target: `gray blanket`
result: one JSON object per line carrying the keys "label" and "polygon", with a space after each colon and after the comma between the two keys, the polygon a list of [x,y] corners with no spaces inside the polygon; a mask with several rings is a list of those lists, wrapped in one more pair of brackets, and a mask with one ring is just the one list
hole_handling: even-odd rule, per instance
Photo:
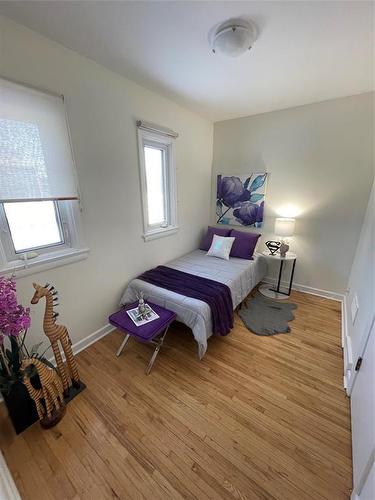
{"label": "gray blanket", "polygon": [[[234,308],[238,306],[255,286],[265,277],[267,270],[266,258],[259,254],[255,254],[253,260],[230,258],[229,261],[207,256],[205,251],[197,250],[166,264],[169,267],[192,274],[214,280],[227,285],[230,289]],[[194,337],[198,344],[198,354],[201,359],[207,350],[207,340],[212,334],[212,321],[210,308],[207,303],[156,286],[134,278],[128,285],[121,299],[121,305],[135,301],[137,291],[143,291],[146,299],[173,311],[177,314],[177,320],[187,325],[192,330]]]}

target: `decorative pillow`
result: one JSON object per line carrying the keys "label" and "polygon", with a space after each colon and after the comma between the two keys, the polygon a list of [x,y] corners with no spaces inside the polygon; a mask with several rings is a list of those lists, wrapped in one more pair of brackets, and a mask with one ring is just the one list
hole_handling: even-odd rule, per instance
{"label": "decorative pillow", "polygon": [[231,230],[230,236],[235,238],[230,254],[231,257],[234,257],[251,260],[259,238],[262,235],[255,233],[251,233],[234,230]]}
{"label": "decorative pillow", "polygon": [[201,243],[200,248],[202,250],[208,251],[210,248],[214,234],[216,234],[220,236],[225,236],[223,237],[229,236],[230,232],[230,229],[213,227],[209,226],[207,230],[206,234]]}
{"label": "decorative pillow", "polygon": [[231,249],[235,239],[234,237],[227,237],[219,236],[215,234],[210,248],[206,255],[219,258],[226,260],[229,260]]}

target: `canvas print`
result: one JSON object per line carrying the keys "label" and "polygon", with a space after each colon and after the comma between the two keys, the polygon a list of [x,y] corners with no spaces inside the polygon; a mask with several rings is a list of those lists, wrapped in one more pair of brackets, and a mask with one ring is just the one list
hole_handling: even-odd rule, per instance
{"label": "canvas print", "polygon": [[268,173],[253,173],[249,175],[229,176],[217,175],[217,196],[216,205],[217,223],[228,225],[240,225],[258,228],[262,226],[263,220],[264,203],[266,190],[266,185]]}

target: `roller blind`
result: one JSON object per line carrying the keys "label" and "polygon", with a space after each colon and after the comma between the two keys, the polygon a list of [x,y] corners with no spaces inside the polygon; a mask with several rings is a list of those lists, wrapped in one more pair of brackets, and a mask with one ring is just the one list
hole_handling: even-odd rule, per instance
{"label": "roller blind", "polygon": [[159,134],[174,138],[176,139],[179,135],[179,134],[172,130],[152,123],[141,120],[137,120],[136,124],[138,128],[149,132],[155,132]]}
{"label": "roller blind", "polygon": [[63,98],[35,90],[0,78],[0,201],[51,200],[78,199],[78,193],[76,176],[70,143]]}

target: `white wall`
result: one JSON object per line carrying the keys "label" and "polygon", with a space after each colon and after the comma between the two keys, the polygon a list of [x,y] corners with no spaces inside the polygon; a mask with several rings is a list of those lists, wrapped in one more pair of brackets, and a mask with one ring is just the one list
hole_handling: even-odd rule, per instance
{"label": "white wall", "polygon": [[[373,186],[367,208],[366,213],[355,254],[347,287],[347,293],[345,298],[346,336],[346,353],[349,356],[345,360],[346,381],[350,388],[353,382],[352,378],[355,374],[350,364],[355,364],[358,357],[362,355],[364,347],[375,313],[375,203],[374,186]],[[355,296],[358,298],[358,311],[354,321],[352,319],[351,306]]]}
{"label": "white wall", "polygon": [[[107,324],[107,315],[116,309],[122,290],[130,278],[155,265],[164,263],[197,247],[204,226],[208,225],[210,200],[213,128],[211,123],[148,90],[41,36],[4,18],[0,18],[0,74],[5,77],[65,94],[74,151],[84,206],[83,219],[86,242],[90,249],[90,255],[87,260],[20,279],[17,284],[20,299],[27,305],[33,293],[31,282],[52,282],[60,293],[60,321],[67,325],[74,343]],[[138,117],[173,129],[180,134],[176,144],[179,232],[175,235],[145,243],[141,237],[143,233],[135,121]],[[41,331],[41,316],[44,306],[40,304],[32,307],[33,316],[30,343],[43,337]]]}
{"label": "white wall", "polygon": [[[296,234],[292,241],[291,249],[298,253],[295,282],[310,287],[341,293],[345,290],[372,183],[374,164],[373,141],[374,135],[373,103],[375,94],[369,93],[254,116],[214,123],[214,144],[212,198],[216,192],[216,177],[218,173],[235,175],[249,172],[266,171],[270,173],[265,206],[265,221],[262,242],[273,238],[274,217],[292,215],[285,205],[291,204],[295,206],[293,212],[297,217]],[[275,276],[276,270],[270,269],[271,276]],[[212,202],[212,221],[215,221]],[[266,249],[261,242],[258,248]]]}

